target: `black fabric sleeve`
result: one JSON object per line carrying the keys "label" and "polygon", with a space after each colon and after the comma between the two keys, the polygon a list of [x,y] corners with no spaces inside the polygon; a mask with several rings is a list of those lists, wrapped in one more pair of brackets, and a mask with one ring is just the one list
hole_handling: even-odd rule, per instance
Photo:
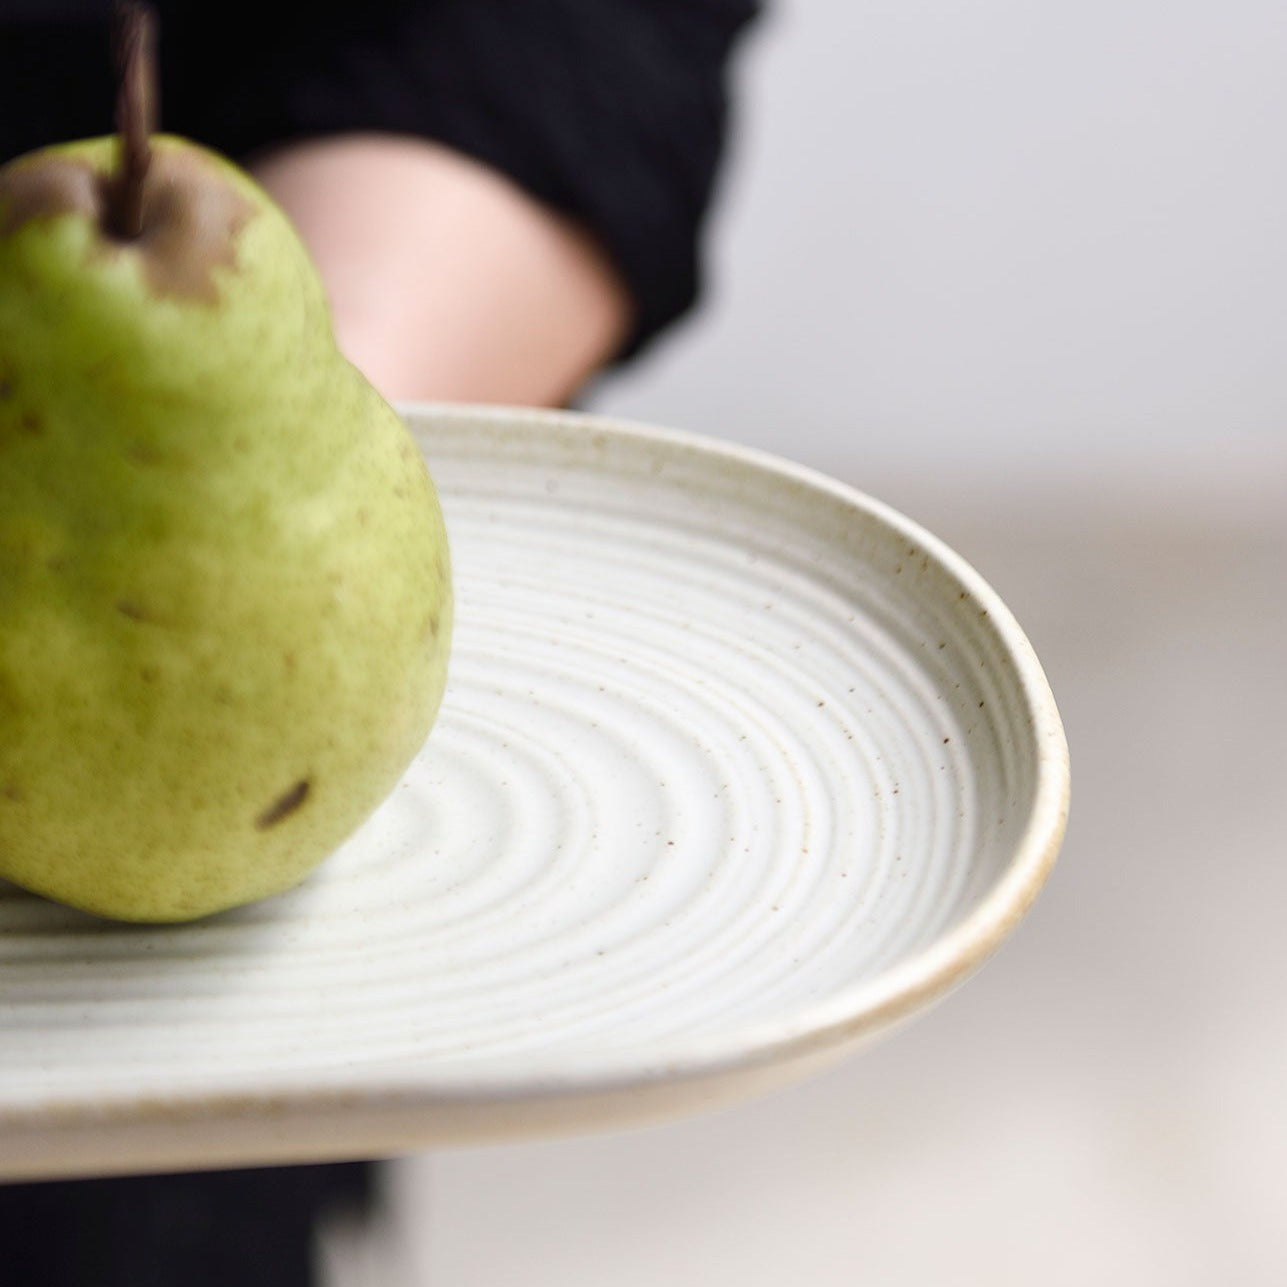
{"label": "black fabric sleeve", "polygon": [[438,140],[499,170],[544,203],[582,223],[599,239],[620,272],[635,302],[634,329],[622,357],[632,354],[691,306],[699,292],[702,230],[723,150],[728,116],[727,69],[738,35],[759,7],[757,0],[371,0],[356,6],[323,0],[304,6],[233,0],[221,4],[161,3],[164,124],[242,159],[267,144],[359,129],[410,133]]}

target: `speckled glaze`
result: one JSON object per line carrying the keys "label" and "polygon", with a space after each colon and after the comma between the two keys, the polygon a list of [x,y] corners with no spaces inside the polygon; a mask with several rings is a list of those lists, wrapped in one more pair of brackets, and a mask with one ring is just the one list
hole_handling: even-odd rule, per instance
{"label": "speckled glaze", "polygon": [[457,633],[447,693],[435,732],[393,796],[300,890],[193,925],[165,930],[114,927],[6,889],[0,909],[0,1175],[16,1177],[368,1155],[638,1123],[699,1110],[806,1075],[936,1001],[986,959],[1027,910],[1049,871],[1064,831],[1069,787],[1066,741],[1047,682],[1019,626],[979,575],[928,533],[885,507],[819,474],[722,442],[569,414],[422,407],[405,409],[440,485],[457,573]]}

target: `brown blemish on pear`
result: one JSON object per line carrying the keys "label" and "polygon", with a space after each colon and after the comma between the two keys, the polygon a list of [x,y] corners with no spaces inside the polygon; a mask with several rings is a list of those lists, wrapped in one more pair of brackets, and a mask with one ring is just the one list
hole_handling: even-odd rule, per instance
{"label": "brown blemish on pear", "polygon": [[97,219],[101,212],[95,171],[88,163],[59,158],[33,159],[26,165],[15,163],[0,173],[0,237],[7,238],[28,223],[70,213],[81,213]]}
{"label": "brown blemish on pear", "polygon": [[115,606],[118,613],[131,620],[142,623],[150,621],[150,616],[142,606],[131,600],[123,599],[117,601]]}
{"label": "brown blemish on pear", "polygon": [[155,296],[215,305],[220,300],[216,269],[236,270],[238,235],[256,212],[252,204],[228,185],[210,163],[198,154],[156,149],[144,183],[141,232],[135,238],[122,238],[112,230],[110,220],[111,178],[97,170],[90,162],[71,158],[36,158],[9,166],[0,176],[0,237],[9,237],[29,223],[73,214],[91,220],[99,232],[93,251],[102,255],[135,255],[148,290]]}
{"label": "brown blemish on pear", "polygon": [[278,824],[295,812],[304,804],[308,797],[311,785],[309,779],[301,779],[260,814],[255,823],[258,830],[266,830]]}

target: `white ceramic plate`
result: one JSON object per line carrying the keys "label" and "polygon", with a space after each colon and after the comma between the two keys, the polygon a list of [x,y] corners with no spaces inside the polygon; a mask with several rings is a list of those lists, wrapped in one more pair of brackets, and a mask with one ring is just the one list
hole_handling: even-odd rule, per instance
{"label": "white ceramic plate", "polygon": [[1045,878],[1063,834],[1068,796],[1067,746],[1046,680],[1017,623],[980,577],[934,538],[898,514],[831,480],[762,454],[681,434],[556,413],[408,408],[443,495],[453,547],[459,610],[452,674],[438,728],[392,798],[303,888],[186,928],[129,928],[98,922],[7,888],[0,898],[0,1176],[60,1175],[361,1156],[624,1124],[688,1112],[804,1075],[940,997],[982,962],[1023,915]]}

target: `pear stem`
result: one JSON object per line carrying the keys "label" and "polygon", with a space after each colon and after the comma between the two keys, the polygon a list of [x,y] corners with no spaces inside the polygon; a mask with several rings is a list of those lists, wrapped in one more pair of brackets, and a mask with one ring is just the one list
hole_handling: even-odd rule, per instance
{"label": "pear stem", "polygon": [[158,100],[156,58],[155,16],[150,7],[144,3],[122,2],[117,4],[113,16],[113,37],[118,79],[116,126],[120,136],[120,161],[109,201],[108,218],[113,232],[122,239],[133,240],[142,235],[144,216],[144,187],[152,156],[149,137],[155,130]]}

